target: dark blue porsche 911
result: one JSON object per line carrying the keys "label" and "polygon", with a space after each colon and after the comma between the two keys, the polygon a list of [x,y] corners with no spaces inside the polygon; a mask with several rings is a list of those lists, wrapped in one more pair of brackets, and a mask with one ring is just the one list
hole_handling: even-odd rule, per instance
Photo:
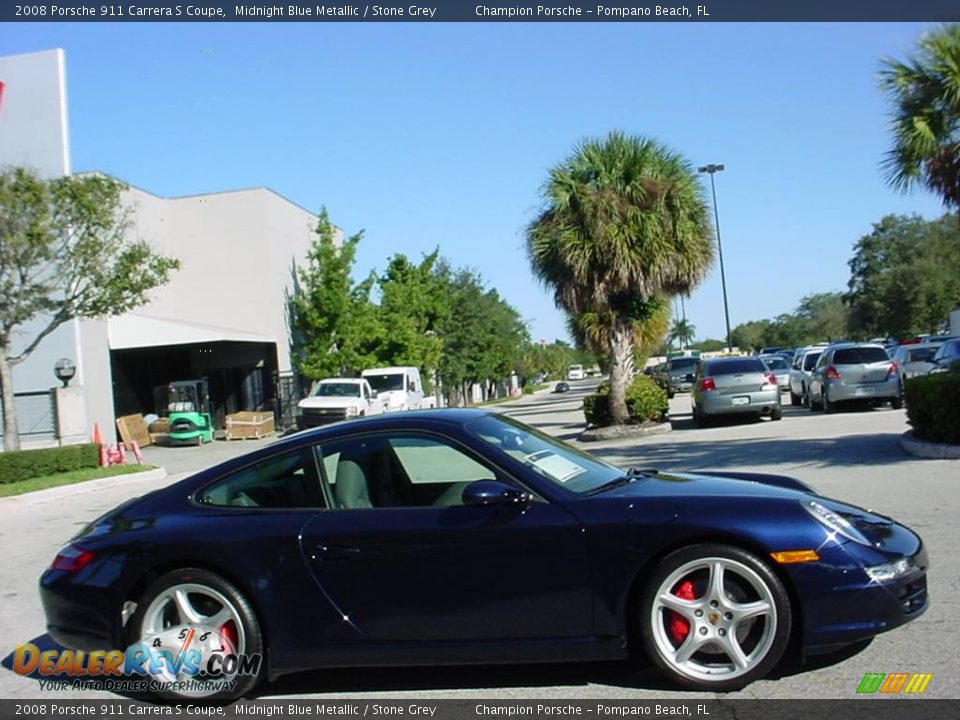
{"label": "dark blue porsche 911", "polygon": [[[475,410],[435,410],[373,417],[303,432],[124,504],[92,523],[63,548],[40,582],[50,635],[65,647],[89,651],[138,646],[153,654],[150,671],[167,681],[159,691],[177,697],[237,697],[266,677],[325,667],[577,661],[615,659],[640,650],[679,685],[710,691],[737,689],[771,672],[789,646],[809,654],[860,641],[914,619],[927,608],[926,553],[918,535],[887,517],[823,497],[796,479],[771,475],[714,473],[709,476],[616,468],[506,417]],[[176,663],[188,651],[196,660]]]}

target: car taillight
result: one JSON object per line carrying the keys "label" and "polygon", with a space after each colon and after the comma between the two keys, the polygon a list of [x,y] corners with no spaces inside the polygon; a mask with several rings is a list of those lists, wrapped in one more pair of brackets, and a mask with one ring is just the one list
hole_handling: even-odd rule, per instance
{"label": "car taillight", "polygon": [[62,547],[51,564],[52,569],[68,571],[77,571],[81,569],[94,559],[94,554],[71,544]]}
{"label": "car taillight", "polygon": [[888,372],[886,378],[888,380],[893,376],[898,373],[898,366],[896,362],[892,362],[888,369]]}
{"label": "car taillight", "polygon": [[716,390],[716,386],[714,380],[711,378],[704,378],[699,381],[698,387],[702,391],[712,391]]}
{"label": "car taillight", "polygon": [[836,380],[840,380],[840,374],[834,366],[828,366],[825,371],[824,374],[826,378]]}
{"label": "car taillight", "polygon": [[766,383],[768,384],[777,385],[778,383],[776,376],[772,373],[766,373],[765,375]]}

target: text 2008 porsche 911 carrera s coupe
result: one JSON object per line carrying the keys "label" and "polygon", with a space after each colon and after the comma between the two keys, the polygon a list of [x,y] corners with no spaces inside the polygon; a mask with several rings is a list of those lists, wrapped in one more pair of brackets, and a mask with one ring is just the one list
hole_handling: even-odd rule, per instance
{"label": "text 2008 porsche 911 carrera s coupe", "polygon": [[918,535],[887,517],[820,496],[798,480],[772,475],[713,473],[708,476],[634,469],[626,472],[504,416],[473,410],[436,410],[378,416],[300,433],[122,505],[90,524],[61,550],[39,583],[50,635],[67,648],[91,651],[125,647],[124,672],[151,673],[159,693],[180,698],[241,696],[264,678],[321,667],[576,661],[622,658],[639,649],[679,685],[716,692],[739,688],[769,673],[791,645],[809,654],[864,640],[919,616],[927,607],[926,553]]}

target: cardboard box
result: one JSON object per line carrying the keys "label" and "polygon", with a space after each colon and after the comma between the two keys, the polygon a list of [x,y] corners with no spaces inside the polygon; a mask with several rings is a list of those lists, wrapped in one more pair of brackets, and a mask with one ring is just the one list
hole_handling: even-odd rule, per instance
{"label": "cardboard box", "polygon": [[226,440],[241,439],[258,439],[273,434],[275,429],[273,412],[257,411],[245,411],[226,415]]}

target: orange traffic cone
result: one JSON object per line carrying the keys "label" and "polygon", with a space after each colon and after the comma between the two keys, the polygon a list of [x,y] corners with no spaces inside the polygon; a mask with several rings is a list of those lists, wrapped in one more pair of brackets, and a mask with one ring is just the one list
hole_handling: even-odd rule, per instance
{"label": "orange traffic cone", "polygon": [[92,441],[94,444],[101,445],[102,441],[101,435],[98,423],[95,421],[93,428]]}

